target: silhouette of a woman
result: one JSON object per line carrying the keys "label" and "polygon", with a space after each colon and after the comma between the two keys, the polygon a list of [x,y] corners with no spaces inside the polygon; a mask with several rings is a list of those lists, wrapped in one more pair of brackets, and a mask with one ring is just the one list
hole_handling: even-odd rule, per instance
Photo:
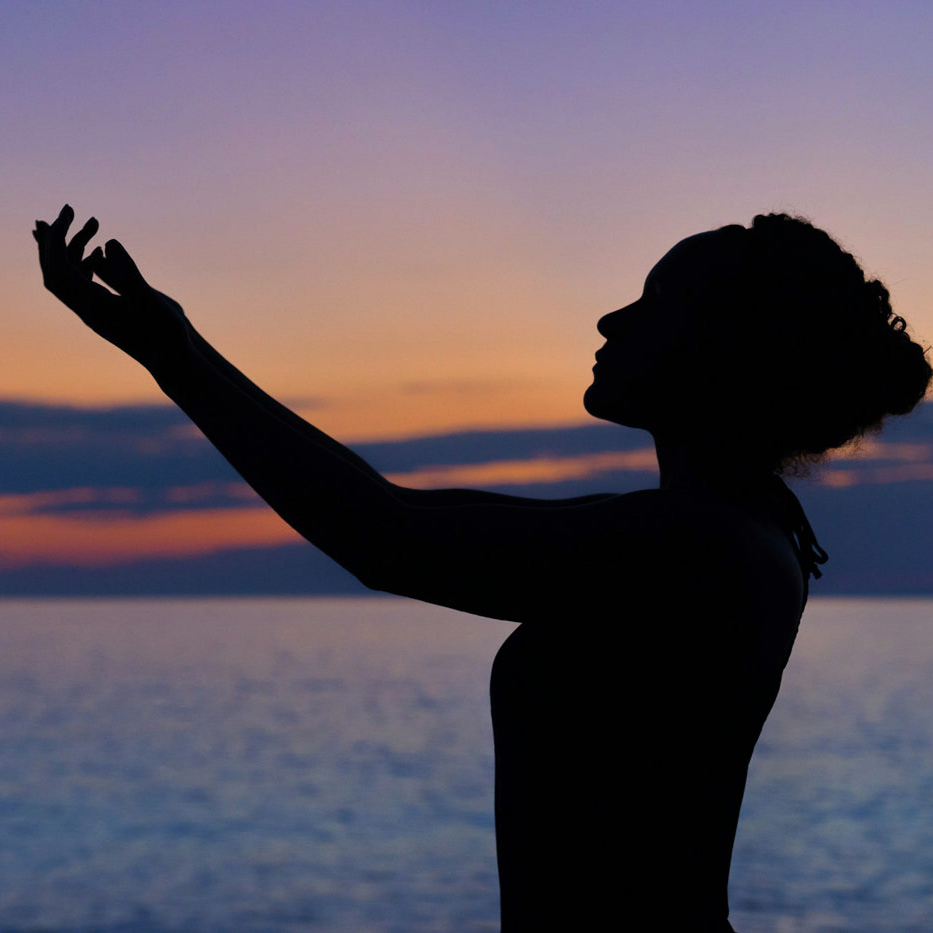
{"label": "silhouette of a woman", "polygon": [[600,930],[729,931],[727,889],[730,860],[749,759],[780,685],[806,599],[808,578],[825,558],[795,497],[778,477],[918,404],[932,375],[922,349],[910,340],[881,283],[867,280],[855,260],[822,231],[787,215],[756,216],[751,227],[731,226],[682,240],[649,272],[641,298],[598,321],[604,341],[584,403],[591,415],[652,432],[660,466],[660,489],[546,502],[471,490],[411,490],[391,484],[351,452],[263,393],[198,335],[177,303],[149,286],[117,240],[83,255],[98,226],[93,218],[67,243],[73,212],[67,205],[54,222],[35,225],[45,286],[95,331],[139,361],[248,482],[291,526],[373,588],[519,624],[496,655],[491,688],[496,757],[496,817],[503,932]]}

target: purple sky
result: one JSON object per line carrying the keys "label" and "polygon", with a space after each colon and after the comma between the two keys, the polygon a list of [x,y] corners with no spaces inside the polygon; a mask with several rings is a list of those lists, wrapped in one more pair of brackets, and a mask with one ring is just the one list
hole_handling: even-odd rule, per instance
{"label": "purple sky", "polygon": [[83,329],[41,291],[28,227],[36,216],[52,217],[64,200],[102,220],[102,235],[123,238],[153,282],[179,299],[202,330],[265,387],[318,412],[323,425],[343,436],[367,437],[474,424],[567,422],[584,417],[579,401],[598,341],[594,320],[638,295],[644,274],[671,244],[690,233],[775,209],[806,213],[860,255],[869,271],[888,280],[897,308],[923,337],[933,335],[929,153],[933,152],[933,7],[925,3],[422,3],[118,2],[5,2],[0,90],[4,119],[0,288],[8,355],[0,396],[102,402],[155,400],[149,379]]}

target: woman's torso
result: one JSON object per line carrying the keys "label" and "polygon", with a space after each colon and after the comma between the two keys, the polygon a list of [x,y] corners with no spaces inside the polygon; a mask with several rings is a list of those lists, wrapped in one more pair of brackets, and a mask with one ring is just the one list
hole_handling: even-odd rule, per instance
{"label": "woman's torso", "polygon": [[[504,933],[550,928],[597,929],[610,920],[635,929],[684,923],[691,931],[728,930],[727,879],[749,757],[777,693],[802,610],[804,590],[795,551],[771,499],[754,495],[736,502],[709,496],[656,491],[636,495],[646,518],[637,555],[630,538],[612,534],[613,510],[606,509],[606,528],[594,533],[592,545],[576,554],[563,581],[548,581],[552,598],[507,638],[493,666],[491,693],[496,749],[496,816]],[[616,540],[629,550],[614,554]]]}

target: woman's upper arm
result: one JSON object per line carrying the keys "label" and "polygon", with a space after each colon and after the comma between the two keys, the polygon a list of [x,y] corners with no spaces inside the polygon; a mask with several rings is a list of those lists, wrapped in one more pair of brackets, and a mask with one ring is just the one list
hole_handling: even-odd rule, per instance
{"label": "woman's upper arm", "polygon": [[583,585],[592,569],[593,554],[603,552],[610,539],[621,545],[616,504],[625,496],[601,495],[561,500],[529,499],[473,490],[411,490],[393,486],[392,505],[370,523],[372,549],[370,565],[356,574],[370,587],[490,617],[521,621],[557,607],[555,601],[564,602]]}

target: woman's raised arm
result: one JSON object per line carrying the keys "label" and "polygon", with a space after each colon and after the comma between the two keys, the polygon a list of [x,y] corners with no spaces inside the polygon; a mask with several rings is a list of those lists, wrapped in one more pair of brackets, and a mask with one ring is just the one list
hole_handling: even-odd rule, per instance
{"label": "woman's raised arm", "polygon": [[[297,531],[371,587],[493,617],[520,620],[539,611],[538,601],[553,599],[554,574],[573,578],[574,555],[598,532],[600,506],[613,497],[599,496],[563,501],[525,499],[471,490],[416,491],[392,484],[351,451],[311,425],[263,392],[212,348],[191,325],[178,303],[149,286],[123,247],[114,239],[85,258],[83,252],[98,226],[92,219],[66,244],[73,213],[67,206],[53,223],[37,222],[36,234],[45,286],[94,330],[144,365],[164,390],[267,503]],[[114,291],[92,281],[95,274]]]}

